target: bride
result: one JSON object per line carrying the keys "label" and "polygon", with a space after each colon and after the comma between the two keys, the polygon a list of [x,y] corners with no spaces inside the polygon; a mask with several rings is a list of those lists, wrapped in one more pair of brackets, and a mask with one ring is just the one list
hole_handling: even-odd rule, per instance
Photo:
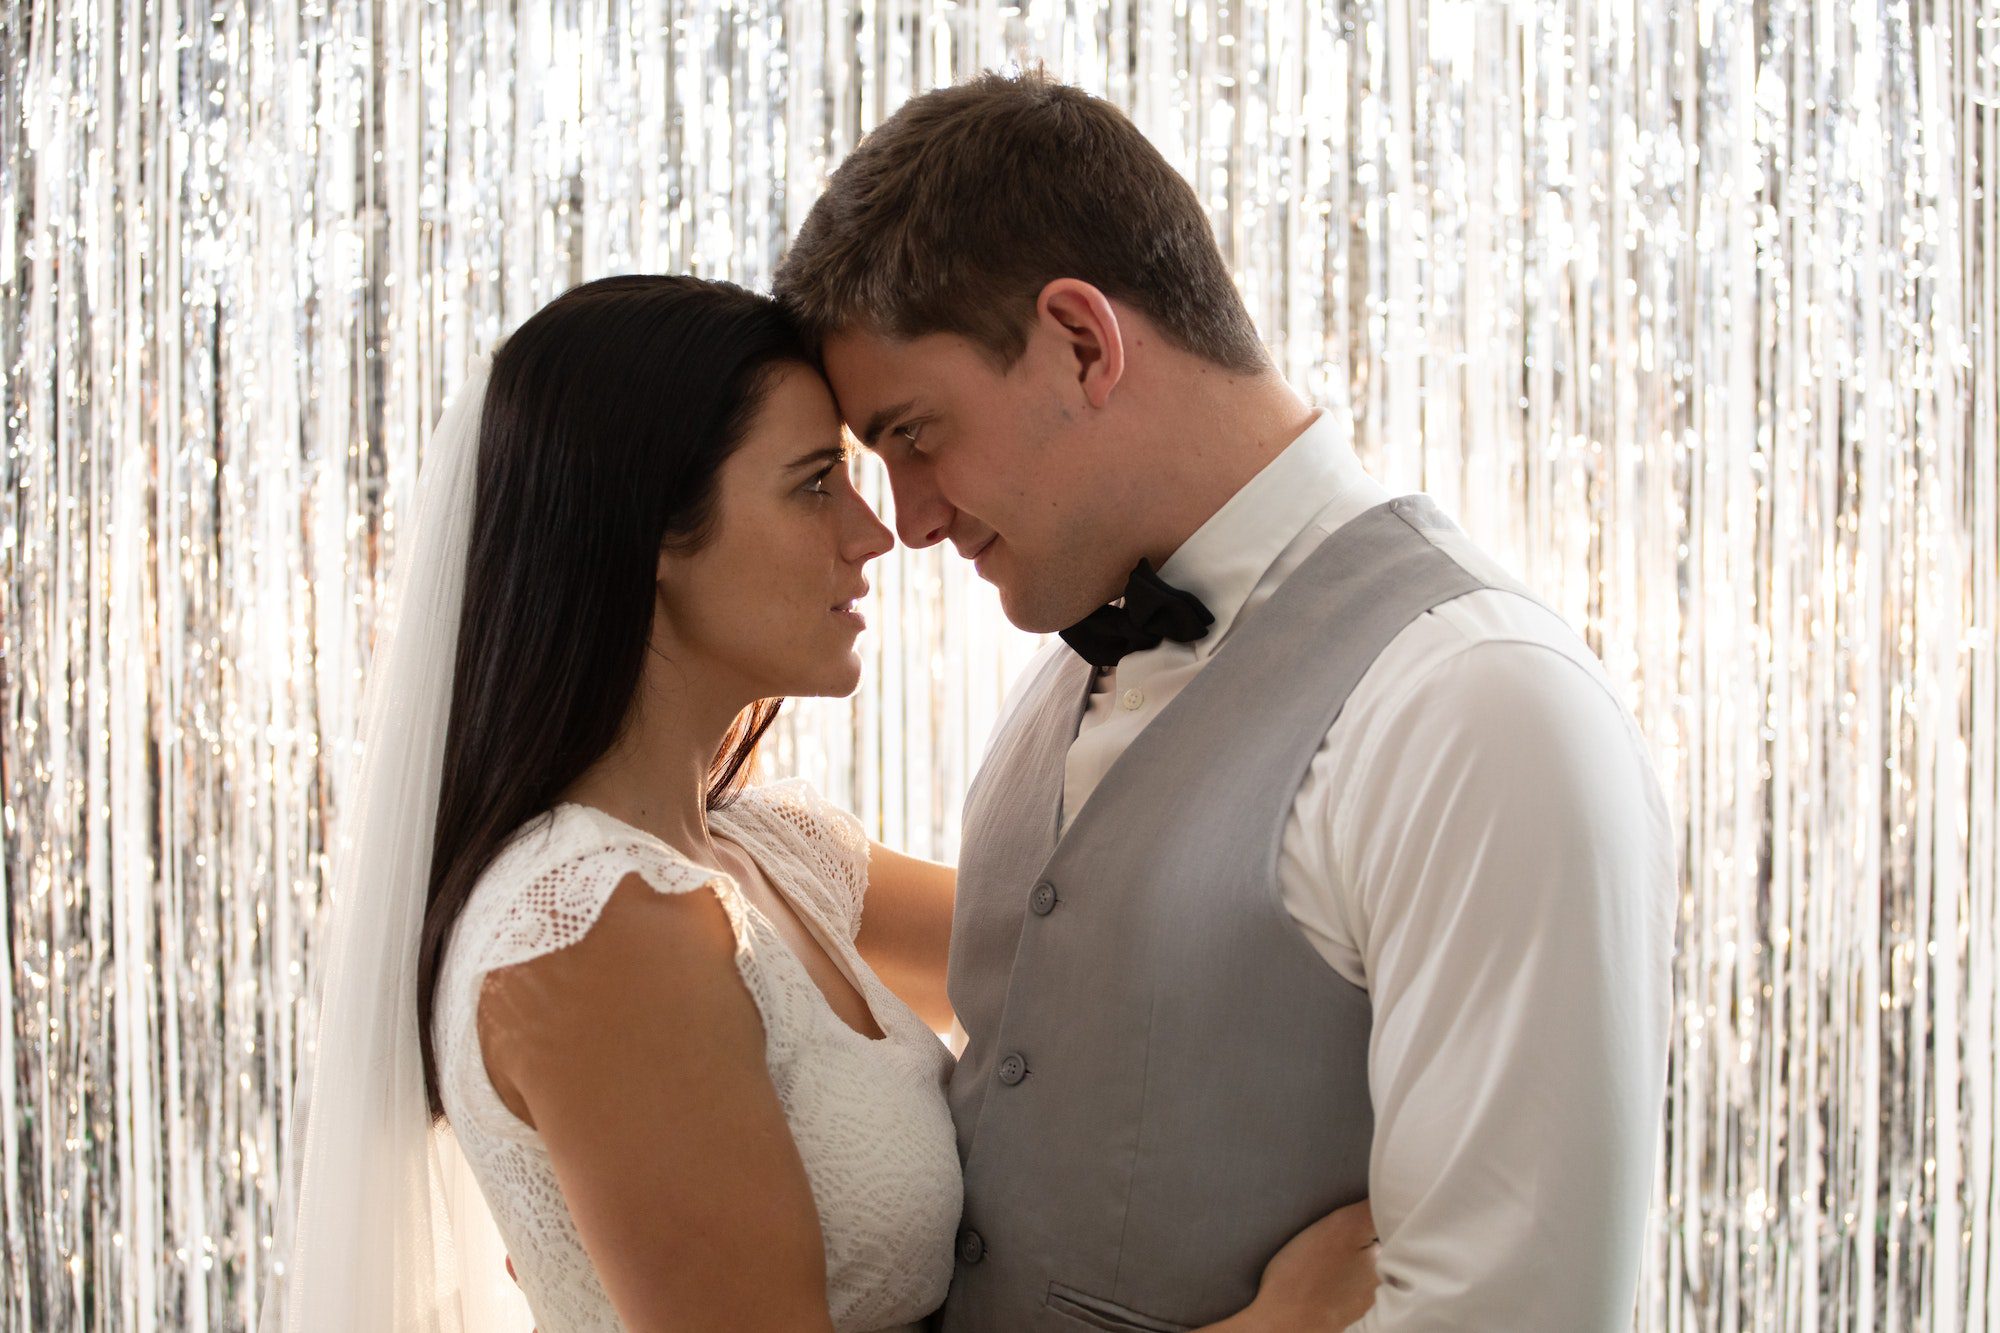
{"label": "bride", "polygon": [[[953,872],[870,843],[856,822],[800,781],[747,785],[751,753],[786,695],[846,695],[858,685],[863,568],[893,541],[850,482],[838,413],[805,348],[772,301],[734,286],[684,277],[628,276],[583,284],[541,309],[470,375],[430,442],[416,518],[391,586],[391,633],[370,668],[362,774],[340,857],[315,1055],[299,1090],[287,1264],[267,1310],[285,1330],[480,1328],[502,1268],[469,1239],[495,1226],[540,1329],[913,1330],[946,1297],[960,1205],[959,1161],[943,1088],[952,1057],[933,1033],[951,1022],[943,985]],[[1375,1280],[1365,1204],[1315,1224],[1274,1257],[1254,1302],[1219,1330],[1337,1330],[1368,1308]]]}

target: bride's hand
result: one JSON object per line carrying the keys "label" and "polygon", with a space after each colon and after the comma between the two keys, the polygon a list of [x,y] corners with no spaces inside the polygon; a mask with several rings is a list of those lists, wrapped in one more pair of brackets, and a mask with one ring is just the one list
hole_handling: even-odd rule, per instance
{"label": "bride's hand", "polygon": [[1247,1313],[1258,1326],[1310,1333],[1336,1333],[1361,1319],[1372,1307],[1379,1282],[1376,1263],[1379,1245],[1369,1204],[1366,1200],[1338,1210],[1302,1230],[1270,1260],[1262,1275],[1257,1296]]}

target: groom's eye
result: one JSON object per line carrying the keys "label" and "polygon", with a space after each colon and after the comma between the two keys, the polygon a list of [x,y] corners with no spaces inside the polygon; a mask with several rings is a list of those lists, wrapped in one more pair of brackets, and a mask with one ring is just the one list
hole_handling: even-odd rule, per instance
{"label": "groom's eye", "polygon": [[913,451],[920,451],[919,437],[925,423],[921,421],[916,421],[897,426],[890,433],[904,440]]}

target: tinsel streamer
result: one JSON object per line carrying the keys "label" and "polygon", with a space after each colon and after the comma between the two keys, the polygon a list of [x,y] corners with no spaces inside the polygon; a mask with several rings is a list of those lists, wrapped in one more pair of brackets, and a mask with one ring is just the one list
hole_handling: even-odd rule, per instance
{"label": "tinsel streamer", "polygon": [[[613,271],[687,270],[762,286],[831,166],[910,94],[988,68],[1035,62],[1124,106],[1194,185],[1283,371],[1335,415],[1379,478],[1432,493],[1590,638],[1651,743],[1682,836],[1682,915],[1668,1096],[1637,1325],[1646,1330],[1973,1330],[1996,1327],[1995,1083],[2000,1081],[2000,355],[2000,16],[1991,0],[1055,0],[1007,6],[988,0],[559,0],[543,6],[13,0],[0,15],[0,397],[6,432],[0,520],[0,969],[0,1325],[26,1329],[252,1328],[265,1281],[294,1071],[311,1046],[310,995],[367,651],[426,429],[469,359],[569,284]],[[960,796],[1008,682],[1032,649],[963,564],[931,550],[880,563],[859,696],[791,703],[766,766],[812,777],[898,846],[949,858]]]}

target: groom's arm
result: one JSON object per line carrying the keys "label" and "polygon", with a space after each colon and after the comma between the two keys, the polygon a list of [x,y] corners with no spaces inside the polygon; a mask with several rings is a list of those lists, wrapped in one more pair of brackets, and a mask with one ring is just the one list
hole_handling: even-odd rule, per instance
{"label": "groom's arm", "polygon": [[1594,672],[1540,643],[1476,642],[1409,685],[1376,715],[1329,825],[1327,853],[1345,894],[1375,1015],[1370,1070],[1377,1124],[1369,1187],[1381,1241],[1379,1302],[1357,1331],[1395,1333],[1474,1328],[1605,1330],[1629,1328],[1663,1100],[1675,879],[1666,811],[1636,733]]}

